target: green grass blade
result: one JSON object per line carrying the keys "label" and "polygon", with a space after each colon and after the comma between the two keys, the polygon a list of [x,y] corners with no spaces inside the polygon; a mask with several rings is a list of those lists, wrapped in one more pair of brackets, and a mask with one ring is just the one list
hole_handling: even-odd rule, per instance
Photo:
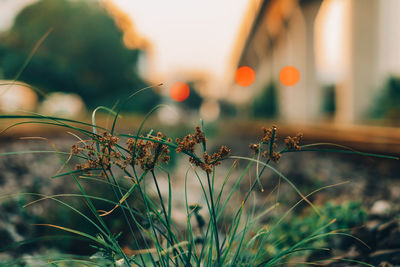
{"label": "green grass blade", "polygon": [[110,133],[111,133],[112,136],[114,133],[115,128],[118,116],[122,109],[133,97],[142,92],[146,90],[155,87],[160,86],[163,84],[159,84],[157,85],[147,86],[147,87],[140,89],[137,91],[133,93],[124,100],[124,101],[119,107],[116,112]]}

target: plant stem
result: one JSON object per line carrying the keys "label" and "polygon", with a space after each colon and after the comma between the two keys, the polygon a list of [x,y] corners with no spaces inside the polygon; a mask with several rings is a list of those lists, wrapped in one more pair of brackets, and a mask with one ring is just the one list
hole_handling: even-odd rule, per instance
{"label": "plant stem", "polygon": [[[173,237],[172,236],[170,222],[169,222],[162,196],[159,188],[157,180],[154,173],[154,170],[151,170],[151,173],[157,190],[158,196],[159,197],[162,209],[166,222],[166,226],[168,233],[169,237],[169,241],[167,238],[167,248],[169,248],[169,245],[170,243],[173,248],[173,252],[175,258],[177,256],[177,252],[176,248],[173,247],[174,245]],[[178,266],[178,262],[176,260],[175,265]],[[180,256],[181,260],[183,259]]]}
{"label": "plant stem", "polygon": [[210,179],[209,173],[206,170],[208,185],[210,197],[211,206],[212,216],[214,227],[214,232],[216,245],[217,253],[217,266],[219,266],[221,254],[220,249],[219,242],[218,229],[216,217],[214,202],[213,198],[212,185]]}

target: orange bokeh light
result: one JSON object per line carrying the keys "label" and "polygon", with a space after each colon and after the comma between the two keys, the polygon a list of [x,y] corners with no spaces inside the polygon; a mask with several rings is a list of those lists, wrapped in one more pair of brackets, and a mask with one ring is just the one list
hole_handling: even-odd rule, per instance
{"label": "orange bokeh light", "polygon": [[296,85],[300,78],[300,73],[299,73],[298,69],[292,66],[287,66],[283,68],[282,69],[279,75],[279,78],[282,83],[287,86],[291,86]]}
{"label": "orange bokeh light", "polygon": [[170,97],[176,101],[180,102],[185,100],[189,97],[190,93],[190,89],[188,85],[186,83],[182,82],[175,82],[170,88]]}
{"label": "orange bokeh light", "polygon": [[247,86],[249,86],[254,82],[255,78],[255,73],[253,69],[247,66],[243,66],[239,68],[238,68],[235,74],[235,80],[238,85],[246,87]]}

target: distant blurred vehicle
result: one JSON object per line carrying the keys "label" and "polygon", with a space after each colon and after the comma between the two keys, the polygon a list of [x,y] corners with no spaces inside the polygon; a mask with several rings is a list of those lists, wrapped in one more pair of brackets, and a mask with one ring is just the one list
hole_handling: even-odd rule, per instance
{"label": "distant blurred vehicle", "polygon": [[62,117],[75,118],[84,116],[86,113],[86,107],[82,99],[79,95],[75,94],[70,94],[59,92],[56,92],[49,94],[39,106],[39,113],[46,115],[60,116]]}
{"label": "distant blurred vehicle", "polygon": [[6,80],[0,80],[0,112],[7,113],[15,113],[23,111],[34,111],[38,103],[38,99],[37,95],[27,84],[19,82],[15,82]]}

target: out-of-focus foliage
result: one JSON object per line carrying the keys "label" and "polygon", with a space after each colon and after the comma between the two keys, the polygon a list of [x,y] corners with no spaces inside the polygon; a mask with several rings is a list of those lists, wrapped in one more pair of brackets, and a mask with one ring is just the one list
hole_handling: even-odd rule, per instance
{"label": "out-of-focus foliage", "polygon": [[220,116],[224,118],[227,117],[235,117],[237,114],[238,113],[235,105],[223,100],[221,100],[219,101],[220,107]]}
{"label": "out-of-focus foliage", "polygon": [[[8,227],[0,228],[0,237],[2,241],[0,244],[0,253],[4,251],[10,251],[11,254],[21,255],[25,253],[33,253],[48,246],[54,249],[71,253],[86,255],[95,253],[97,251],[88,245],[88,241],[77,236],[72,236],[49,227],[44,227],[36,226],[36,224],[47,224],[60,225],[88,233],[93,235],[97,234],[98,229],[94,228],[92,224],[88,223],[81,215],[63,205],[57,205],[57,202],[51,203],[47,203],[46,212],[41,212],[38,215],[38,210],[22,207],[33,200],[30,196],[22,196],[14,200],[8,200],[0,202],[0,210],[4,216],[0,222]],[[117,210],[113,216],[108,216],[104,218],[107,224],[113,232],[120,232],[129,233],[129,229],[120,218],[124,215],[121,210]],[[110,193],[101,183],[97,183],[93,188],[89,190],[92,195],[104,196]],[[66,199],[62,200],[83,212],[90,214],[89,208],[84,204],[76,200]],[[130,236],[127,234],[118,239],[121,245],[132,244],[133,242]],[[129,204],[140,210],[145,209],[139,199],[131,199]],[[114,206],[95,199],[94,203],[98,206],[110,209]],[[24,244],[18,244],[19,239],[23,239],[29,241]],[[41,206],[39,204],[34,207]],[[129,184],[124,185],[129,187]],[[31,188],[26,189],[31,191]],[[34,191],[39,193],[39,190]]]}
{"label": "out-of-focus foliage", "polygon": [[[321,217],[310,209],[308,216],[294,216],[281,222],[271,233],[271,243],[267,245],[268,252],[272,255],[279,251],[289,248],[312,234],[317,230],[322,228],[330,223],[333,219],[337,219],[334,223],[325,228],[320,232],[321,234],[330,232],[339,229],[343,229],[343,232],[348,232],[352,228],[360,225],[366,221],[367,217],[367,212],[359,202],[349,202],[337,205],[329,202],[319,209],[323,212]],[[332,238],[314,240],[314,243],[309,243],[310,246],[315,245],[318,247],[325,247],[323,246],[333,247],[333,245],[328,243],[332,241]]]}
{"label": "out-of-focus foliage", "polygon": [[397,123],[400,119],[400,77],[390,77],[387,81],[382,91],[382,92],[378,98],[372,111],[372,116],[375,118],[386,118],[390,120],[397,121]]}
{"label": "out-of-focus foliage", "polygon": [[[9,31],[2,34],[0,38],[0,69],[5,79],[13,79],[35,45],[45,32],[52,28],[52,32],[41,45],[27,67],[18,79],[40,88],[46,92],[57,91],[71,92],[80,94],[87,105],[92,108],[100,104],[112,105],[115,100],[147,85],[138,75],[137,64],[140,50],[129,50],[122,44],[122,34],[115,24],[112,18],[107,15],[106,11],[93,1],[41,0],[23,9],[17,16],[13,25]],[[130,109],[136,111],[146,111],[159,101],[159,96],[151,90],[147,90],[134,105],[130,105]]]}
{"label": "out-of-focus foliage", "polygon": [[336,110],[335,93],[335,86],[333,85],[328,85],[330,86],[325,86],[323,91],[324,93],[323,97],[322,110],[326,115],[333,116]]}
{"label": "out-of-focus foliage", "polygon": [[195,88],[195,83],[193,82],[187,82],[188,85],[190,89],[190,93],[188,98],[184,101],[182,103],[183,106],[188,109],[193,109],[198,110],[200,107],[203,100],[203,98],[198,94],[196,89]]}
{"label": "out-of-focus foliage", "polygon": [[256,117],[263,117],[272,118],[277,116],[278,114],[278,101],[275,84],[272,82],[266,85],[266,86],[258,96],[254,99],[253,106],[253,115]]}

